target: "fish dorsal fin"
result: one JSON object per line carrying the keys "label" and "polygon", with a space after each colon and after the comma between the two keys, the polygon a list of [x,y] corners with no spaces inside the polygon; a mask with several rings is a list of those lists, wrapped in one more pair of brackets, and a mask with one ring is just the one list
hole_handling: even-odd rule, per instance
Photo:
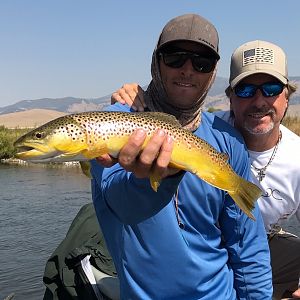
{"label": "fish dorsal fin", "polygon": [[176,126],[180,126],[181,128],[181,125],[178,120],[177,120],[175,116],[166,113],[160,112],[137,112],[137,114],[143,115],[147,117],[151,117],[159,120],[165,122],[169,123]]}

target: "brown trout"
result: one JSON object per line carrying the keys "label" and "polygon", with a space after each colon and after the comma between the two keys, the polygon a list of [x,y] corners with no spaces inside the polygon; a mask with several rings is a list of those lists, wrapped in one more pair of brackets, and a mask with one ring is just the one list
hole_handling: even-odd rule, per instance
{"label": "brown trout", "polygon": [[[107,153],[115,158],[134,130],[141,128],[145,130],[147,136],[144,145],[148,142],[152,134],[159,128],[164,130],[174,141],[174,145],[169,166],[191,172],[206,182],[222,190],[227,191],[236,203],[250,218],[254,219],[251,211],[257,198],[261,195],[261,191],[257,186],[237,175],[229,164],[227,154],[219,152],[206,142],[189,131],[181,127],[175,117],[164,113],[150,112],[131,113],[127,112],[102,112],[98,111],[74,114],[61,117],[49,122],[19,138],[13,145],[18,149],[17,157],[23,160],[34,162],[51,162],[84,161],[92,159]],[[151,186],[155,191],[159,185],[160,179],[153,173],[150,177]]]}

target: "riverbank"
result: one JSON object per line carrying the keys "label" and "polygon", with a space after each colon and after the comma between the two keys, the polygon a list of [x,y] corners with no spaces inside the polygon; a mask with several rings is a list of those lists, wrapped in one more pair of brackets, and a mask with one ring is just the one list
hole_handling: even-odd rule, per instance
{"label": "riverbank", "polygon": [[[70,162],[56,163],[55,162],[49,163],[39,163],[40,166],[49,167],[80,167],[80,163],[77,161],[72,161],[74,162]],[[14,158],[10,158],[8,159],[0,159],[0,164],[19,165],[25,166],[28,165],[28,166],[33,165],[37,165],[34,163],[26,162],[26,161]]]}

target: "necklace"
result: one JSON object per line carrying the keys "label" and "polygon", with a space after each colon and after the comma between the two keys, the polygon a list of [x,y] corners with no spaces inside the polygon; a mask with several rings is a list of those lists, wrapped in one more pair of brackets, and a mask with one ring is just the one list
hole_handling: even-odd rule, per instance
{"label": "necklace", "polygon": [[269,160],[265,166],[261,168],[258,168],[252,165],[252,167],[256,170],[257,174],[256,178],[257,177],[260,183],[263,180],[266,175],[266,171],[267,167],[271,164],[274,159],[275,156],[278,149],[279,144],[282,137],[282,134],[280,130],[278,140],[274,148]]}

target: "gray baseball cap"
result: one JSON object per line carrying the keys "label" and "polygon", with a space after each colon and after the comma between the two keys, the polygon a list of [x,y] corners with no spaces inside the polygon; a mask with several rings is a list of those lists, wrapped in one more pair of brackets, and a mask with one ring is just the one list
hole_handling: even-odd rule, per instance
{"label": "gray baseball cap", "polygon": [[278,46],[269,42],[259,40],[255,40],[244,44],[237,48],[232,55],[231,59],[229,83],[232,89],[242,80],[247,77],[253,74],[261,73],[268,74],[276,78],[284,84],[288,84],[288,76],[287,61],[286,56],[283,50]]}
{"label": "gray baseball cap", "polygon": [[164,47],[168,44],[172,42],[181,41],[189,41],[201,44],[208,47],[215,55],[218,60],[220,57],[218,52],[219,50],[219,42],[218,33],[215,27],[207,20],[199,15],[195,14],[186,14],[174,18],[169,21],[164,27],[160,36],[157,49]]}

